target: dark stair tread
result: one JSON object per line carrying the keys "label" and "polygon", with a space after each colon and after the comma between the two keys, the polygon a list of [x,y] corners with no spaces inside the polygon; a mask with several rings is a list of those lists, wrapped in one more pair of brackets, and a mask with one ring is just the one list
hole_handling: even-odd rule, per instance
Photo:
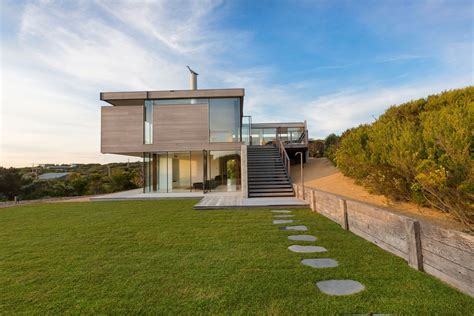
{"label": "dark stair tread", "polygon": [[254,194],[249,193],[249,197],[294,197],[294,194],[290,193],[286,193],[282,192],[283,193],[252,193]]}

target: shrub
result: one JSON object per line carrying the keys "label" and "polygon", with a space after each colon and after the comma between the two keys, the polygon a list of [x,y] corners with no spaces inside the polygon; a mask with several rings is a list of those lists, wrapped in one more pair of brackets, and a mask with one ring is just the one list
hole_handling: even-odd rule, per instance
{"label": "shrub", "polygon": [[471,228],[474,221],[474,165],[473,161],[474,151],[474,87],[468,87],[391,107],[372,124],[359,126],[343,133],[337,145],[332,145],[335,153],[327,153],[328,158],[333,159],[344,174],[358,180],[376,192],[381,193],[394,199],[411,200],[423,205],[428,204],[440,210],[454,214],[458,219]]}

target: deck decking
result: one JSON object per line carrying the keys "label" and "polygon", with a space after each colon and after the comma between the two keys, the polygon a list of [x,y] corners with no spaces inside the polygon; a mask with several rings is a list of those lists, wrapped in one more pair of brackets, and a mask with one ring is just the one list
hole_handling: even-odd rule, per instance
{"label": "deck decking", "polygon": [[233,195],[235,196],[225,195],[207,195],[198,203],[192,208],[202,210],[212,209],[233,208],[269,207],[277,208],[279,207],[292,208],[296,207],[303,208],[310,206],[307,202],[293,197],[275,197],[253,198],[243,198],[239,195]]}
{"label": "deck decking", "polygon": [[280,207],[291,208],[301,208],[310,207],[306,201],[298,199],[294,197],[275,197],[253,198],[243,198],[240,192],[211,192],[204,194],[200,192],[159,193],[143,193],[142,188],[128,191],[114,193],[91,198],[91,201],[112,201],[135,200],[148,200],[171,199],[196,198],[202,198],[194,207],[194,209],[202,210],[211,209],[234,208],[267,207],[271,207],[276,208]]}

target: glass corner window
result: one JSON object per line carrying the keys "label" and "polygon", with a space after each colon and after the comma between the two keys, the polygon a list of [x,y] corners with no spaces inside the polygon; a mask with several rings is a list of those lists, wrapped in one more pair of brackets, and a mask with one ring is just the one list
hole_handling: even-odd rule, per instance
{"label": "glass corner window", "polygon": [[240,98],[211,98],[209,104],[209,112],[210,134],[210,142],[241,142],[240,131],[241,119]]}
{"label": "glass corner window", "polygon": [[152,144],[153,142],[153,101],[151,100],[145,100],[144,119],[144,144]]}

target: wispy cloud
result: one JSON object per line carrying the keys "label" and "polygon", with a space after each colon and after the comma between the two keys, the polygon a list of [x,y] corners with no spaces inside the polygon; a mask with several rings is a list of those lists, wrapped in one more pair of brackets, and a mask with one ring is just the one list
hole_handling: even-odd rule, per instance
{"label": "wispy cloud", "polygon": [[[3,4],[2,15],[6,14],[11,22],[8,35],[2,33],[1,58],[1,106],[0,165],[27,165],[45,162],[100,162],[125,160],[129,157],[100,155],[100,108],[103,104],[98,99],[98,91],[183,89],[187,88],[187,74],[184,66],[190,64],[200,72],[199,86],[211,88],[241,87],[246,89],[245,113],[253,116],[253,121],[297,121],[308,119],[311,137],[322,137],[371,120],[390,105],[421,97],[447,89],[472,84],[472,35],[447,41],[440,49],[430,54],[418,49],[387,50],[356,58],[333,58],[332,54],[322,62],[311,61],[305,69],[293,69],[282,76],[278,64],[259,52],[257,39],[266,36],[242,25],[229,25],[223,22],[237,14],[233,4],[218,0],[186,1],[114,1],[99,0],[95,1],[60,2],[48,1]],[[398,73],[387,78],[374,78],[366,74],[349,75],[350,71],[361,68],[397,66],[404,63],[414,64],[427,60],[437,60],[449,69],[418,81]],[[390,19],[388,25],[405,32],[406,26],[399,24],[396,19]],[[372,26],[373,16],[359,13],[361,21]],[[457,20],[450,12],[446,18]],[[297,51],[299,47],[288,48]]]}

